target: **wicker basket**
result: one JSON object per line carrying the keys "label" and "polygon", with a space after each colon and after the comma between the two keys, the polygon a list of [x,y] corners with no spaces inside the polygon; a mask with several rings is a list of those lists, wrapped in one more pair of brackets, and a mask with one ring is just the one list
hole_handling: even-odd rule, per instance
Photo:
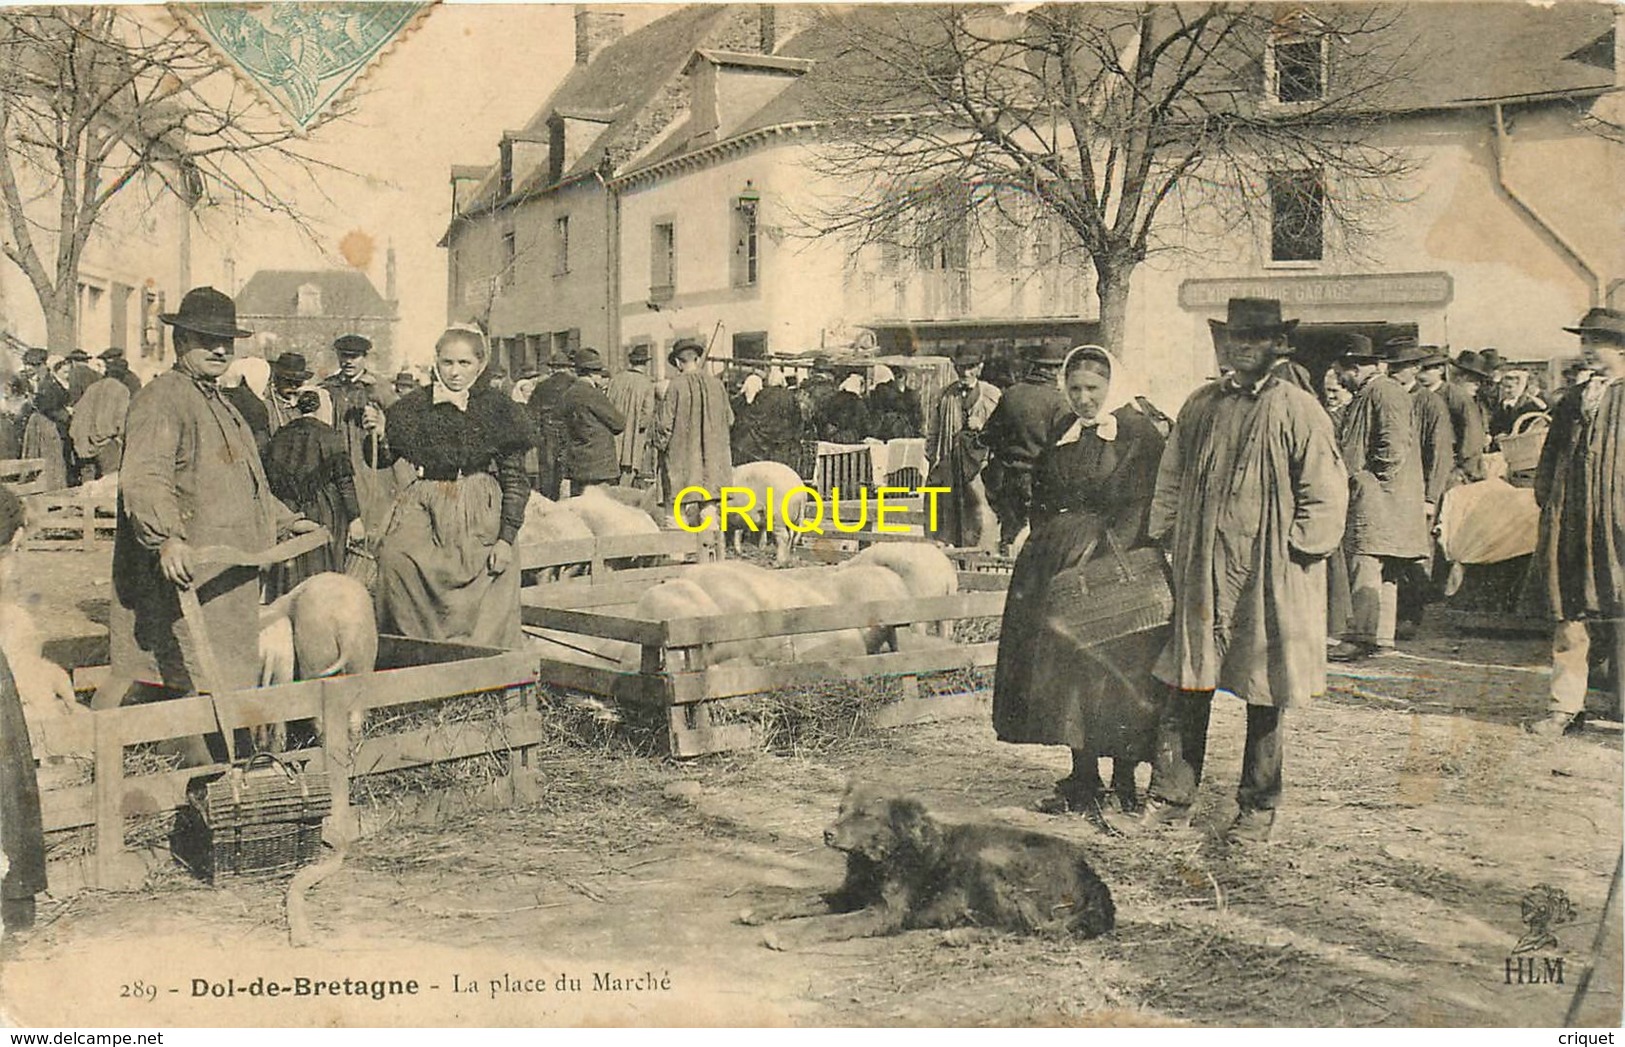
{"label": "wicker basket", "polygon": [[1545,442],[1551,417],[1546,412],[1529,412],[1519,417],[1514,424],[1512,432],[1499,437],[1497,444],[1506,460],[1508,472],[1524,472],[1536,469]]}
{"label": "wicker basket", "polygon": [[316,858],[322,843],[322,822],[331,807],[331,794],[325,773],[300,771],[270,753],[260,753],[220,775],[195,779],[187,786],[188,804],[182,808],[175,849],[178,856],[211,884],[230,878],[269,878],[289,875]]}

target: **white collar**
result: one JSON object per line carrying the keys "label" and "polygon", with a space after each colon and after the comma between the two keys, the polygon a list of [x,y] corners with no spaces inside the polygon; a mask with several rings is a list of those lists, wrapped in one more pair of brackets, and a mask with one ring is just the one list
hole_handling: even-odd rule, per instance
{"label": "white collar", "polygon": [[1057,447],[1074,443],[1080,440],[1085,430],[1092,428],[1099,439],[1108,442],[1115,442],[1118,430],[1118,421],[1115,413],[1105,413],[1097,416],[1093,422],[1085,422],[1081,419],[1076,420],[1056,442]]}
{"label": "white collar", "polygon": [[467,388],[456,394],[440,383],[435,381],[432,388],[432,404],[449,403],[453,405],[459,410],[466,413],[472,386]]}

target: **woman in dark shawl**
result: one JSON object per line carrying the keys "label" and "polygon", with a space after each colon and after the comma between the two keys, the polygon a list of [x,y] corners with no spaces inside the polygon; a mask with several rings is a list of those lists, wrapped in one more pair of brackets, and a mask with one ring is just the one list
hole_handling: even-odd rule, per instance
{"label": "woman in dark shawl", "polygon": [[520,569],[511,548],[520,528],[530,489],[523,458],[538,439],[529,418],[519,405],[487,383],[474,383],[489,361],[489,347],[479,329],[455,324],[437,342],[433,386],[406,394],[381,417],[370,412],[365,422],[383,442],[377,461],[385,467],[402,458],[416,468],[418,477],[398,499],[379,546],[377,605],[380,630],[418,638],[511,649],[521,643],[518,593]]}
{"label": "woman in dark shawl", "polygon": [[1151,667],[1166,637],[1155,631],[1086,650],[1067,643],[1063,631],[1048,628],[1049,587],[1055,575],[1089,558],[1106,557],[1144,543],[1145,524],[1164,441],[1156,426],[1131,404],[1135,390],[1120,361],[1098,346],[1080,346],[1068,355],[1058,380],[1073,412],[1035,463],[1030,537],[1015,563],[1002,623],[994,689],[993,721],[998,737],[1006,742],[1068,746],[1072,752],[1072,773],[1057,783],[1057,794],[1040,805],[1046,812],[1082,812],[1104,829],[1101,810],[1105,795],[1097,757],[1114,756],[1112,787],[1124,809],[1135,807],[1134,765],[1151,758],[1154,732]]}
{"label": "woman in dark shawl", "polygon": [[267,597],[274,600],[314,574],[344,570],[346,544],[365,541],[351,458],[340,434],[321,416],[326,391],[306,388],[296,399],[296,416],[270,437],[262,453],[269,488],[285,505],[328,528],[329,543],[267,572]]}

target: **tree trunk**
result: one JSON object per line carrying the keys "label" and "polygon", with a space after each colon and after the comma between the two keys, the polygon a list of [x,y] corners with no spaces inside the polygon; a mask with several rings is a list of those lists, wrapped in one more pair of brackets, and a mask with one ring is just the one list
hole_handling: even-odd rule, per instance
{"label": "tree trunk", "polygon": [[40,304],[43,312],[46,326],[46,348],[54,354],[65,354],[78,346],[76,333],[77,321],[77,281],[72,281],[61,287],[50,297],[41,296]]}
{"label": "tree trunk", "polygon": [[1099,335],[1100,344],[1114,354],[1122,354],[1126,332],[1126,317],[1132,269],[1131,265],[1111,264],[1103,266],[1096,263],[1097,280],[1096,291],[1098,297],[1100,322]]}

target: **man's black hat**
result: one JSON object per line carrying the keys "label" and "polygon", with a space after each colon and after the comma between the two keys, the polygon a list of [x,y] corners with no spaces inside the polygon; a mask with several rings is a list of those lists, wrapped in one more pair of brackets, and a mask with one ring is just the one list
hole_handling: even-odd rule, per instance
{"label": "man's black hat", "polygon": [[237,327],[235,302],[231,297],[211,287],[205,286],[192,289],[185,295],[177,312],[160,314],[160,320],[170,326],[213,337],[236,339],[250,336],[253,332]]}

